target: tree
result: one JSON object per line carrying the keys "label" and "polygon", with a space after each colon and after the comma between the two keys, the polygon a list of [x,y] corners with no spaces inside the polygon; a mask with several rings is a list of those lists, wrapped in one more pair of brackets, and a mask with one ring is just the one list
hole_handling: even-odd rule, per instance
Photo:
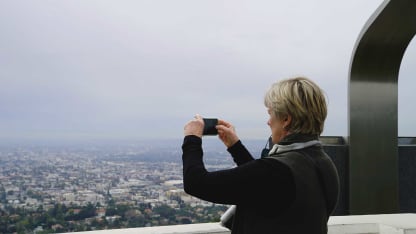
{"label": "tree", "polygon": [[170,219],[175,218],[175,215],[176,211],[172,208],[167,205],[164,204],[154,208],[153,211],[153,212],[158,214],[163,218]]}
{"label": "tree", "polygon": [[83,207],[78,215],[78,220],[82,220],[87,218],[94,217],[96,214],[96,210],[95,205],[94,207],[91,203],[87,203],[89,204],[85,207]]}
{"label": "tree", "polygon": [[6,196],[5,187],[4,189],[3,184],[0,188],[0,203],[2,203],[6,202]]}

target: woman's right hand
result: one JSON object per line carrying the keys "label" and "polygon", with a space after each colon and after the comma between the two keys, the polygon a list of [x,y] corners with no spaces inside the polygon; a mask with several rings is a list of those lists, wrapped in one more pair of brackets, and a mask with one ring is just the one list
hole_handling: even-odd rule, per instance
{"label": "woman's right hand", "polygon": [[218,121],[218,125],[216,127],[218,131],[218,135],[221,140],[225,145],[228,149],[230,147],[239,141],[239,139],[236,133],[234,126],[227,122],[223,120],[219,119]]}

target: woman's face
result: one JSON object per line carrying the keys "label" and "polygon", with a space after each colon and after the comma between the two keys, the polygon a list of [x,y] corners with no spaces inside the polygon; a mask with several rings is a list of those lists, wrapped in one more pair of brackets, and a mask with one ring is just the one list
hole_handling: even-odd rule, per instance
{"label": "woman's face", "polygon": [[290,118],[289,116],[284,119],[281,119],[279,118],[268,108],[269,119],[267,123],[271,129],[272,139],[273,144],[277,144],[279,142],[287,135],[288,135],[288,131],[284,129],[290,122]]}

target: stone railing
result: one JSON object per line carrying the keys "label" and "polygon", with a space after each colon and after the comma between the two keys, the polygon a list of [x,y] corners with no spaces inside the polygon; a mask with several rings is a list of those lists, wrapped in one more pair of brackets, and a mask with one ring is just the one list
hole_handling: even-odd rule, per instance
{"label": "stone railing", "polygon": [[166,226],[159,226],[151,227],[135,228],[121,229],[103,230],[99,231],[79,232],[73,234],[81,234],[79,233],[86,234],[228,234],[230,233],[228,229],[224,228],[217,223],[201,223],[199,224],[176,225]]}
{"label": "stone railing", "polygon": [[[347,216],[335,216],[331,217],[328,223],[328,234],[416,234],[416,214],[385,214],[383,215],[369,215]],[[200,224],[177,225],[169,226],[163,226],[139,228],[119,229],[84,232],[77,232],[77,234],[81,233],[84,234],[229,234],[230,232],[226,229],[222,227],[217,223],[204,223]]]}

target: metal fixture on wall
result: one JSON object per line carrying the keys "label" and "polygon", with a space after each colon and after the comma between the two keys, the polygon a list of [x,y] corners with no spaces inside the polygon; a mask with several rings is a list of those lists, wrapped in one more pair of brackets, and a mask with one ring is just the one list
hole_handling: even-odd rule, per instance
{"label": "metal fixture on wall", "polygon": [[349,93],[349,214],[395,213],[399,211],[398,180],[398,129],[397,125],[398,107],[398,78],[400,66],[406,48],[416,33],[416,0],[385,0],[366,23],[358,39],[354,49],[350,66]]}

